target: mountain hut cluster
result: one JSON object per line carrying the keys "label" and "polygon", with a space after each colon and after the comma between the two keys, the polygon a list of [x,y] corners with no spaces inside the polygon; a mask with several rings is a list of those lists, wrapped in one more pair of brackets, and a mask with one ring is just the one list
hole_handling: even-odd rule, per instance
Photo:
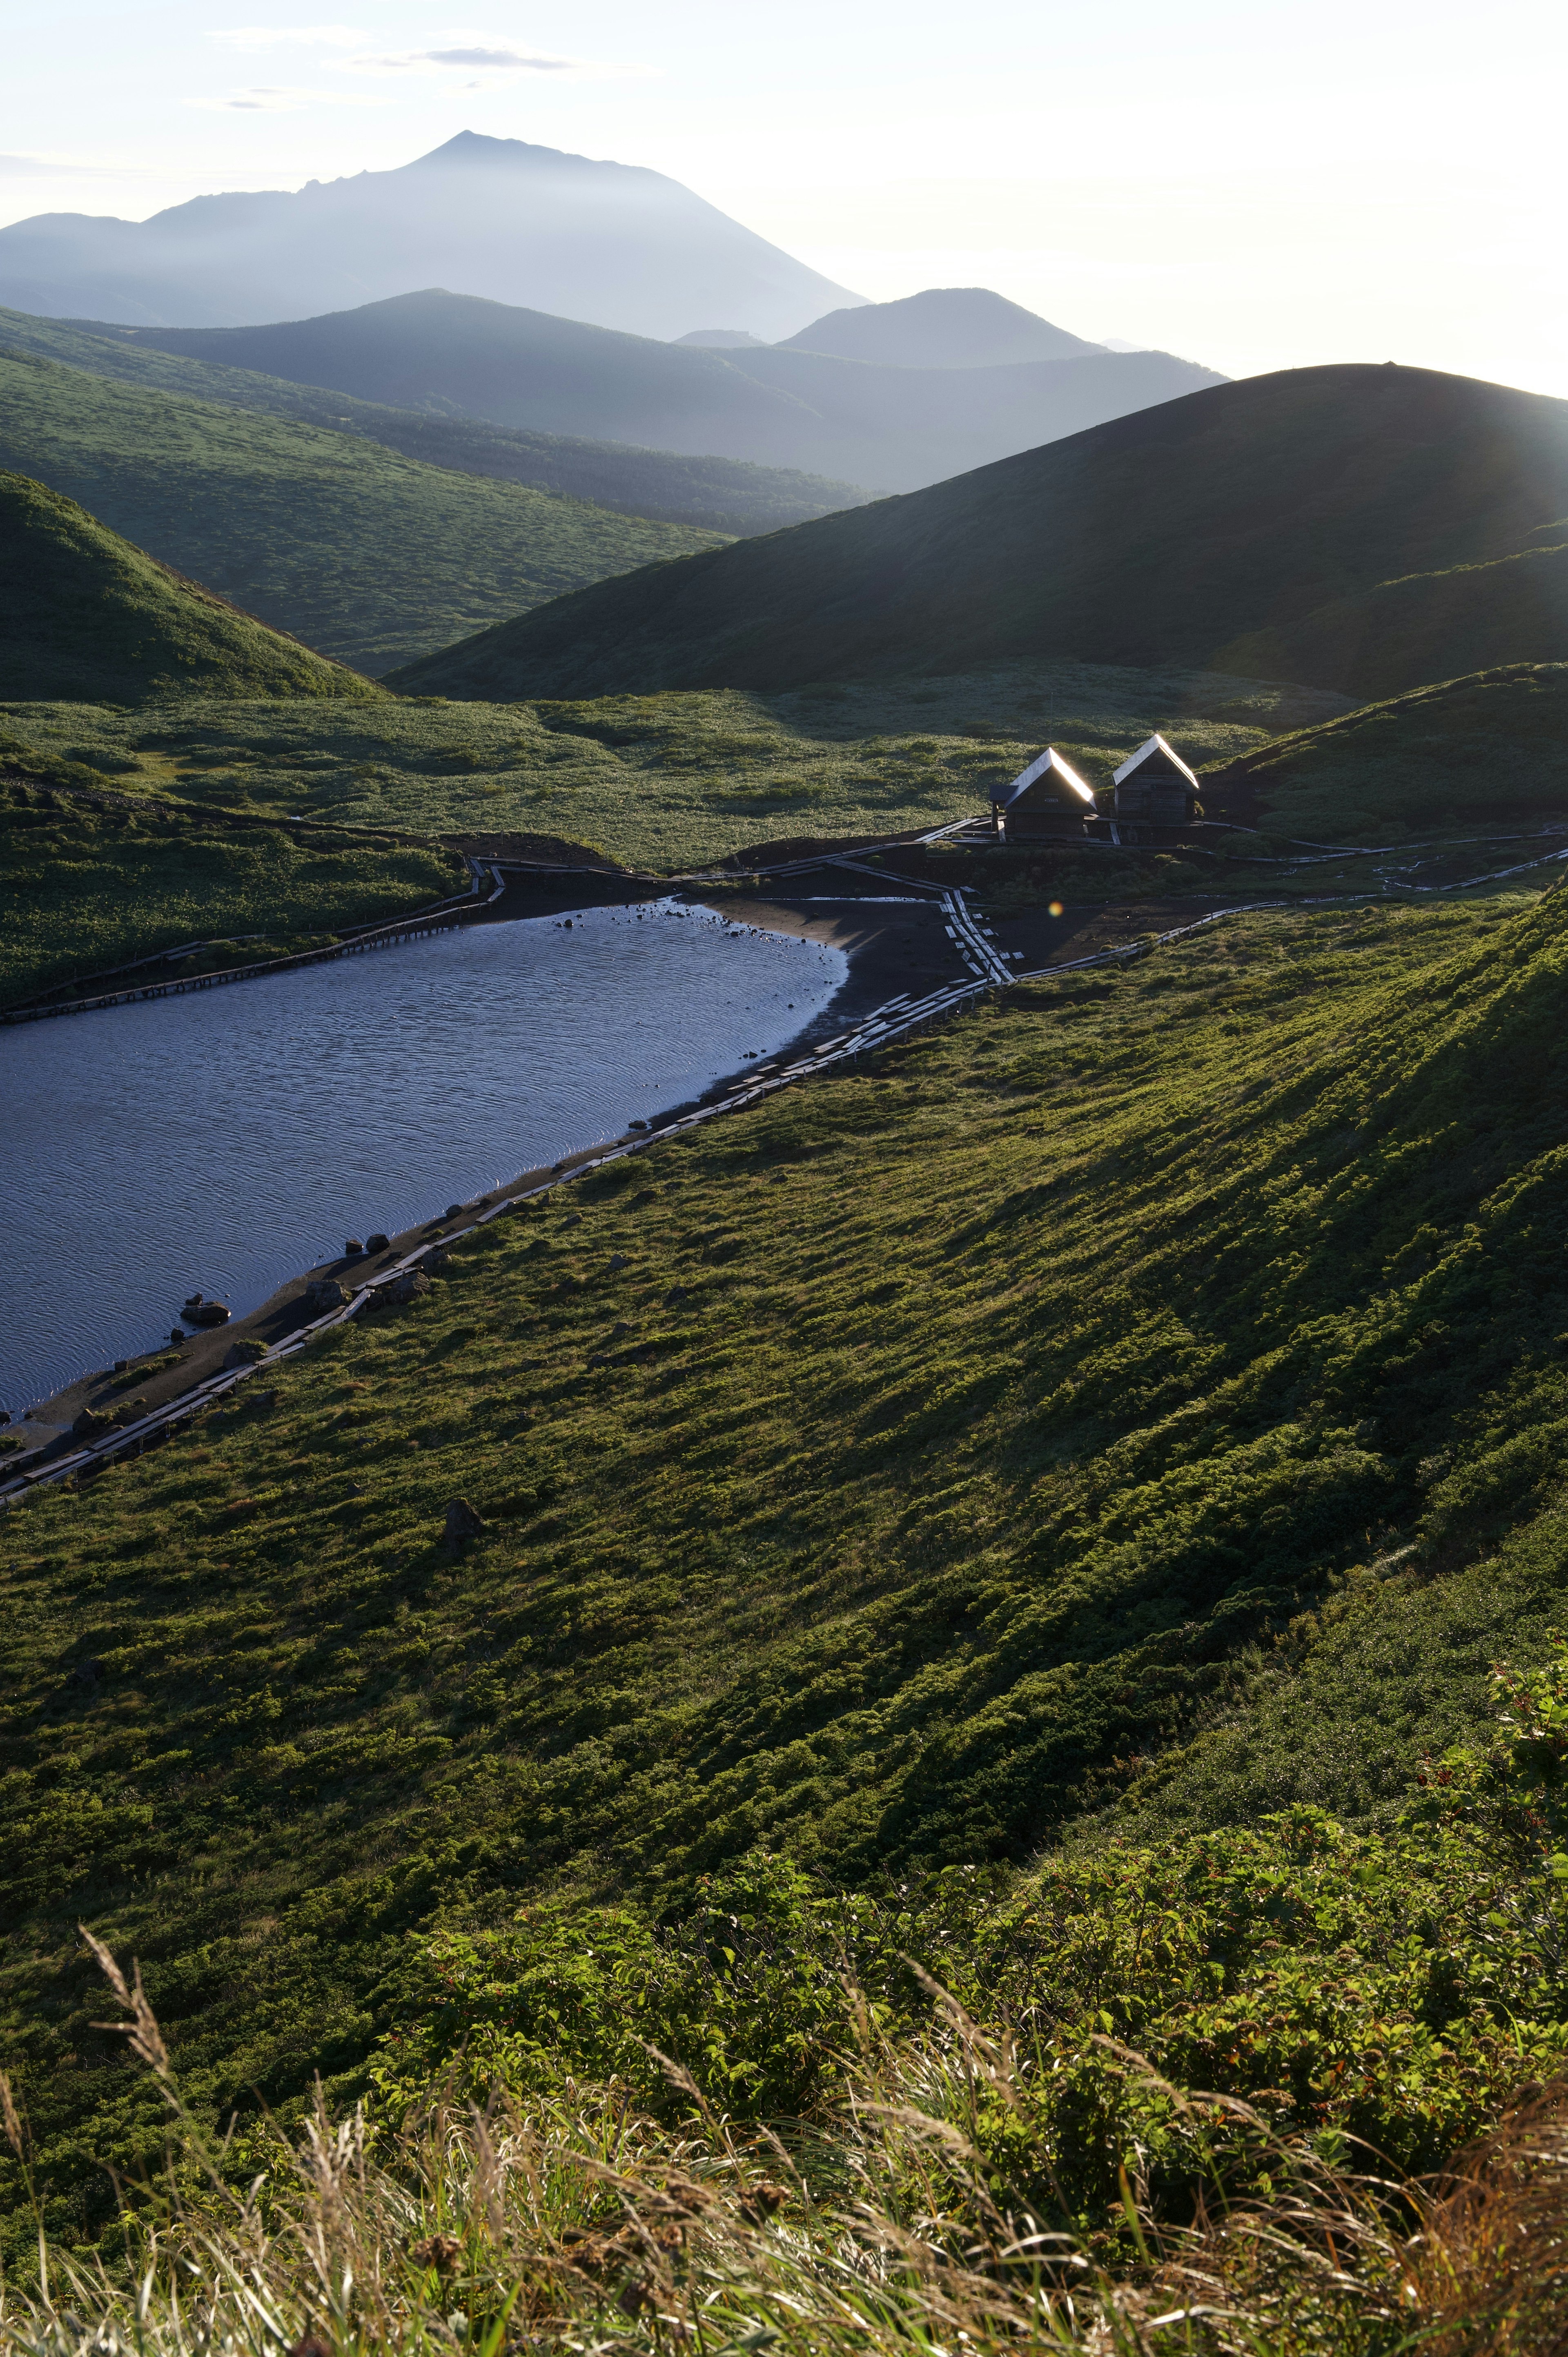
{"label": "mountain hut cluster", "polygon": [[1049,747],[991,799],[993,835],[1011,845],[1095,836],[1124,845],[1172,844],[1203,814],[1197,777],[1164,737],[1156,732],[1114,771],[1110,811],[1102,811],[1094,792],[1054,747]]}

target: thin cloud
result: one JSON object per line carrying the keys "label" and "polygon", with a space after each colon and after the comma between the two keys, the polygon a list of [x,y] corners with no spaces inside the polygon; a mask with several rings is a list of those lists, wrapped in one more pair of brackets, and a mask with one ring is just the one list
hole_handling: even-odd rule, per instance
{"label": "thin cloud", "polygon": [[286,86],[254,86],[236,91],[193,99],[188,102],[205,111],[292,112],[316,106],[376,106],[385,102],[367,94]]}
{"label": "thin cloud", "polygon": [[576,61],[562,58],[524,54],[508,49],[473,48],[430,51],[424,54],[429,62],[442,66],[514,69],[531,70],[571,70]]}
{"label": "thin cloud", "polygon": [[652,70],[645,65],[609,60],[596,60],[522,48],[480,26],[447,25],[440,46],[393,52],[360,52],[329,60],[334,71],[401,76],[412,74],[444,75],[456,72],[489,76],[523,73],[570,74],[596,77],[641,76]]}
{"label": "thin cloud", "polygon": [[503,48],[467,47],[435,50],[417,51],[383,55],[360,55],[338,62],[349,70],[403,72],[448,69],[544,72],[579,72],[595,70],[586,61],[564,57],[523,52]]}
{"label": "thin cloud", "polygon": [[61,164],[27,156],[5,154],[0,156],[0,178],[51,178],[71,177],[124,177],[117,173],[111,175],[110,167]]}
{"label": "thin cloud", "polygon": [[208,38],[233,50],[252,52],[286,45],[335,48],[351,48],[364,39],[364,28],[328,24],[287,27],[252,26],[208,31]]}

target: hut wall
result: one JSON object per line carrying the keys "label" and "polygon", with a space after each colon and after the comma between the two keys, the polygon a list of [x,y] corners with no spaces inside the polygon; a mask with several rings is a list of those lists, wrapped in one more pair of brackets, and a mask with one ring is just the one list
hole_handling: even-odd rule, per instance
{"label": "hut wall", "polygon": [[1006,813],[1004,820],[1005,837],[1010,842],[1082,839],[1085,833],[1085,815],[1068,810],[1038,809]]}

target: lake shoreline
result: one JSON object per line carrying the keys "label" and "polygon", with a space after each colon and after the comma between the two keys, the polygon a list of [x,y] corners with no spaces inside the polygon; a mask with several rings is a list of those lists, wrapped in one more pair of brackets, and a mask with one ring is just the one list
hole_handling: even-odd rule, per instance
{"label": "lake shoreline", "polygon": [[[789,880],[813,888],[774,898],[750,883],[672,887],[660,879],[556,875],[507,876],[499,897],[462,911],[465,927],[564,915],[574,910],[673,899],[749,931],[796,937],[843,952],[849,970],[829,1005],[808,1020],[769,1063],[809,1054],[901,995],[911,998],[973,977],[946,930],[940,903],[929,892],[918,896],[900,880],[823,867]],[[24,1440],[25,1450],[0,1455],[0,1481],[38,1469],[80,1448],[71,1428],[83,1409],[113,1415],[133,1395],[151,1412],[166,1406],[218,1374],[235,1343],[253,1340],[272,1349],[321,1315],[307,1292],[318,1279],[337,1279],[348,1294],[446,1233],[469,1225],[476,1211],[532,1192],[643,1134],[628,1130],[522,1172],[465,1205],[459,1217],[427,1222],[392,1235],[384,1251],[321,1261],[296,1272],[253,1309],[188,1339],[177,1363],[134,1383],[137,1367],[166,1354],[169,1343],[130,1356],[122,1374],[98,1368],[62,1386],[10,1427],[5,1437]],[[701,1108],[714,1107],[756,1075],[744,1064],[716,1080],[700,1097],[658,1109],[659,1128]],[[264,970],[247,978],[266,981]]]}

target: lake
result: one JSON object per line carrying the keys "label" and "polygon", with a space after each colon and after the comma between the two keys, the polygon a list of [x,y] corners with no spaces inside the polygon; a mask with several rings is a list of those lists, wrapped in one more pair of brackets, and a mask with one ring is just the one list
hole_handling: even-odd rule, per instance
{"label": "lake", "polygon": [[753,1053],[776,1053],[826,1008],[848,974],[846,955],[811,941],[737,928],[710,909],[667,901],[462,928],[381,951],[197,993],[0,1029],[0,1162],[8,1231],[0,1293],[0,1403],[16,1415],[81,1374],[166,1340],[185,1297],[199,1290],[245,1315],[293,1275],[372,1232],[396,1232],[699,1095]]}

